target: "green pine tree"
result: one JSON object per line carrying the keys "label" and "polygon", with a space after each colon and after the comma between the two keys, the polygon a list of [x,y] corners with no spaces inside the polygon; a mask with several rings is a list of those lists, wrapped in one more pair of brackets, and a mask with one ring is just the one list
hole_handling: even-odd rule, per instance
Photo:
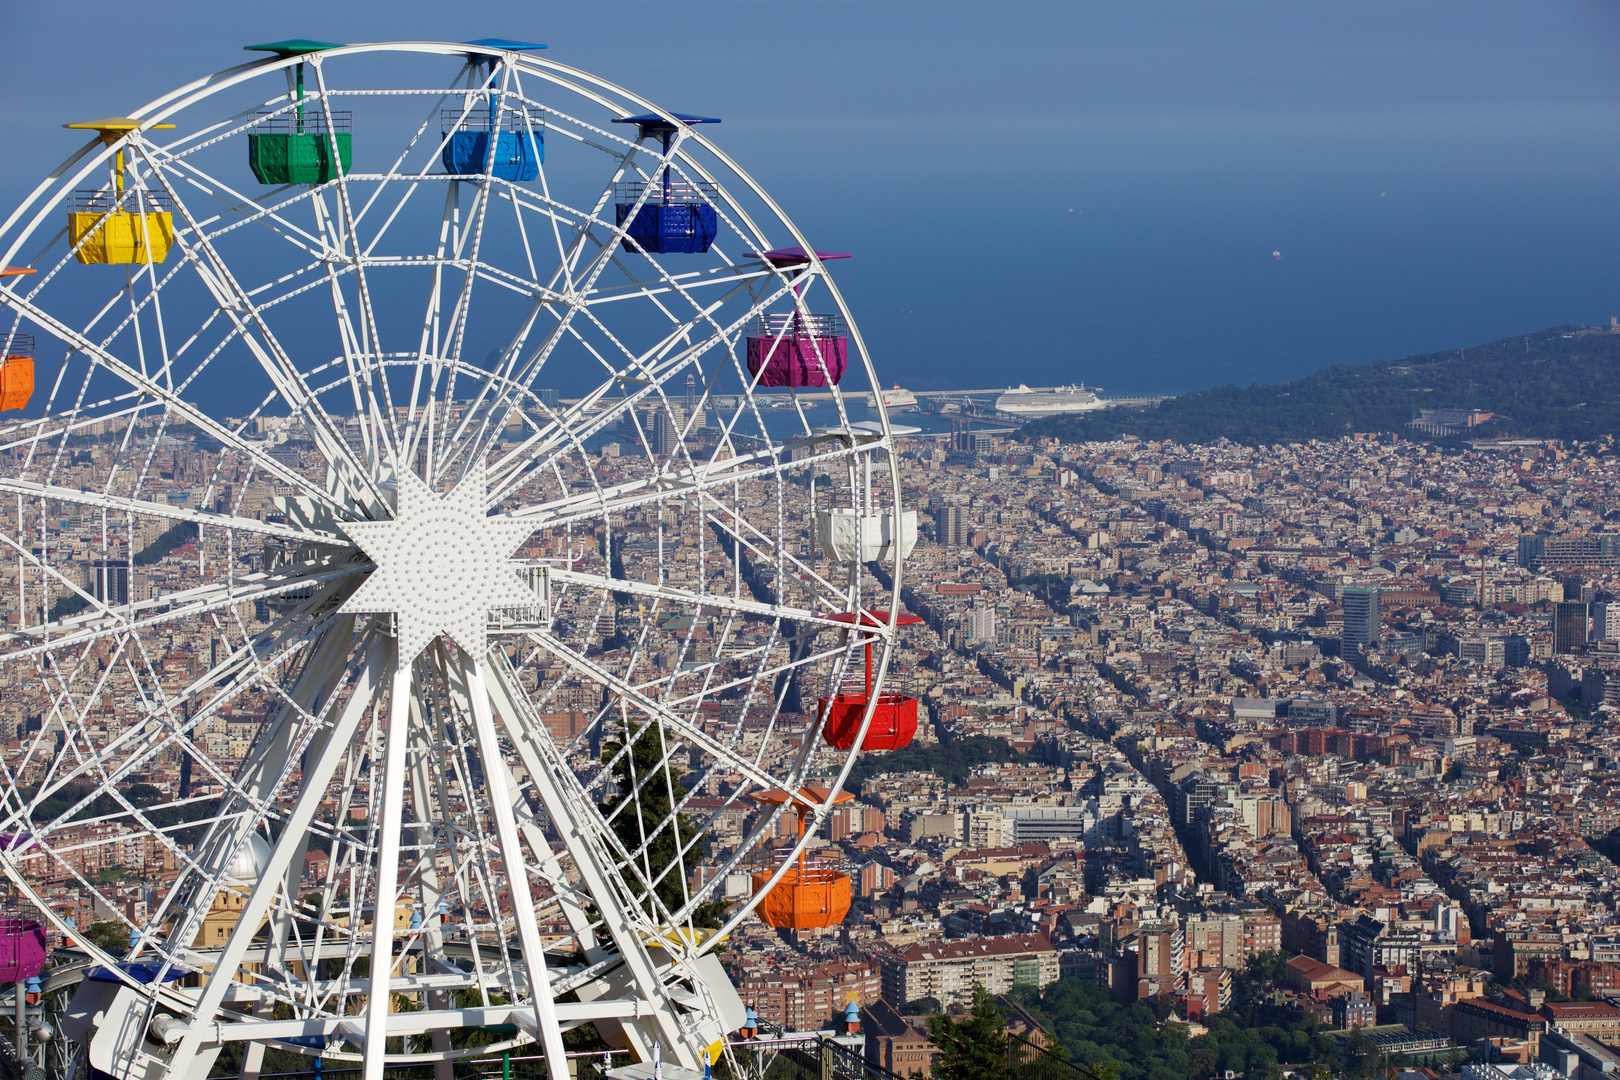
{"label": "green pine tree", "polygon": [[[640,781],[646,780],[634,797],[640,808],[626,806],[612,822],[612,828],[627,851],[636,854],[637,867],[650,880],[657,880],[654,891],[668,913],[679,911],[687,901],[687,886],[679,868],[662,873],[676,861],[679,850],[686,849],[685,862],[688,870],[696,863],[702,846],[686,847],[700,832],[684,813],[679,815],[675,828],[663,828],[641,852],[643,831],[652,833],[687,793],[678,776],[674,759],[664,766],[666,747],[659,724],[649,723],[636,739],[630,751],[610,767],[620,789],[599,806],[606,817],[629,799]],[[718,929],[728,905],[721,899],[702,904],[694,913],[692,923],[697,928]],[[603,748],[603,763],[611,762],[623,748],[623,743],[611,743]],[[656,908],[648,898],[643,904],[650,914]]]}
{"label": "green pine tree", "polygon": [[939,1052],[939,1063],[931,1073],[940,1080],[1006,1080],[1007,1038],[1005,1032],[1005,1018],[983,986],[975,983],[971,1011],[958,1022],[946,1016],[933,1016],[929,1021],[930,1036]]}

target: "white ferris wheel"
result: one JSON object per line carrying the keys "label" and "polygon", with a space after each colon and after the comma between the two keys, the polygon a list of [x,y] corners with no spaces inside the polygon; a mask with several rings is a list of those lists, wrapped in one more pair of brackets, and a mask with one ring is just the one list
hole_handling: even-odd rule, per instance
{"label": "white ferris wheel", "polygon": [[[678,114],[513,41],[349,45],[290,40],[121,116],[77,124],[90,139],[0,225],[0,710],[0,871],[84,970],[61,1024],[76,1076],[204,1077],[232,1042],[251,1073],[267,1047],[362,1063],[366,1080],[392,1068],[530,1045],[565,1080],[563,1032],[589,1023],[634,1060],[698,1072],[720,1059],[745,1012],[717,954],[745,918],[787,928],[836,924],[849,908],[850,877],[805,853],[861,750],[904,745],[916,725],[916,699],[882,691],[900,612],[899,581],[916,518],[902,508],[889,419],[853,420],[845,401],[880,385],[827,261],[706,132],[712,119]],[[70,920],[86,904],[129,937],[115,948]],[[876,560],[894,577],[888,592],[862,569]],[[497,1033],[470,1050],[457,1031]]]}

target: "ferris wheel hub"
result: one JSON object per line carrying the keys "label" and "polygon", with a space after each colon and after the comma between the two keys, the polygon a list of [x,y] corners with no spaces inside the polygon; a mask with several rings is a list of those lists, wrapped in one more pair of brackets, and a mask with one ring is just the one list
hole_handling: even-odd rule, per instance
{"label": "ferris wheel hub", "polygon": [[483,656],[487,643],[486,618],[490,609],[533,607],[537,597],[522,586],[510,557],[534,530],[534,524],[485,514],[486,468],[481,461],[472,466],[452,491],[441,497],[411,471],[399,474],[396,514],[391,520],[343,523],[341,527],[377,566],[341,609],[344,613],[388,613],[396,616],[401,660],[413,659],[442,631],[472,656]]}

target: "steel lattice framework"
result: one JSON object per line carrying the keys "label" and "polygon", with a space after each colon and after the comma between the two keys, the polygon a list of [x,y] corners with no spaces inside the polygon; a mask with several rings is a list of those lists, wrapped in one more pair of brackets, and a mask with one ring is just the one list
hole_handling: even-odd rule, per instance
{"label": "steel lattice framework", "polygon": [[[700,1069],[740,1020],[740,1004],[714,952],[758,899],[736,902],[708,929],[728,876],[759,867],[782,810],[755,814],[735,843],[710,848],[751,792],[819,779],[831,789],[811,817],[822,822],[858,751],[831,751],[802,717],[872,641],[882,681],[899,591],[879,595],[857,565],[816,557],[813,505],[899,509],[889,421],[852,424],[843,393],[880,386],[849,311],[808,239],[710,139],[651,102],[581,71],[510,49],[413,41],[278,54],[196,80],[133,112],[131,129],[90,141],[0,226],[2,261],[38,271],[0,282],[0,340],[31,332],[40,342],[34,402],[0,421],[0,679],[20,734],[0,759],[0,870],[68,936],[61,899],[87,893],[130,933],[122,956],[79,940],[104,973],[80,985],[66,1021],[84,1066],[122,1077],[205,1076],[224,1044],[243,1041],[250,1071],[267,1045],[382,1068],[537,1043],[564,1080],[562,1032],[587,1021],[639,1055]],[[761,390],[743,361],[749,327],[822,312],[847,325],[851,373],[822,398]],[[339,131],[352,113],[353,167],[316,182],[258,185],[242,161],[255,131]],[[442,150],[479,112],[543,135],[549,159],[532,181],[442,171]],[[172,247],[91,266],[62,218],[86,188],[101,211],[172,214]],[[626,238],[627,219],[668,180],[714,209],[719,231],[703,255],[653,255]],[[118,874],[148,881],[145,906],[120,905],[107,885]],[[456,1028],[516,1025],[495,1044],[458,1050]],[[667,120],[667,143],[613,121],[633,113]],[[757,255],[786,244],[812,252],[791,268]],[[870,626],[830,617],[870,607],[889,614]],[[581,387],[559,402],[543,386]],[[717,849],[717,872],[695,871]]]}

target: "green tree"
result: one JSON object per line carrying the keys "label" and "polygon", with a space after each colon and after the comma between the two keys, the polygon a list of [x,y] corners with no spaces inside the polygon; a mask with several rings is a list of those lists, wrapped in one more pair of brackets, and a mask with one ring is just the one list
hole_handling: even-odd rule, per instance
{"label": "green tree", "polygon": [[929,1022],[930,1037],[939,1051],[939,1064],[931,1072],[942,1080],[1005,1080],[1007,1047],[1004,1016],[982,985],[974,984],[971,1010],[961,1021],[954,1021],[946,1016],[933,1016]]}
{"label": "green tree", "polygon": [[[1291,383],[1243,388],[1231,385],[1192,392],[1144,409],[1122,408],[1040,419],[1022,429],[1025,436],[1052,435],[1066,442],[1110,440],[1126,433],[1143,438],[1207,444],[1222,435],[1248,445],[1319,438],[1333,439],[1349,432],[1400,432],[1407,437],[1423,438],[1407,426],[1416,404],[1429,408],[1482,408],[1503,415],[1487,423],[1486,433],[1585,440],[1603,437],[1620,427],[1620,400],[1609,391],[1620,346],[1620,334],[1571,332],[1577,328],[1557,327],[1538,333],[1456,350],[1358,366],[1338,364]],[[1435,440],[1445,447],[1460,448],[1461,434]],[[1482,433],[1477,427],[1467,437],[1478,438]]]}
{"label": "green tree", "polygon": [[933,1015],[943,1013],[943,1007],[936,997],[926,996],[908,1002],[900,1009],[901,1014],[907,1016]]}
{"label": "green tree", "polygon": [[1260,982],[1281,983],[1285,977],[1287,961],[1294,955],[1284,950],[1265,950],[1250,957],[1246,963],[1245,973],[1250,979]]}
{"label": "green tree", "polygon": [[108,920],[94,923],[82,932],[82,936],[88,941],[115,957],[122,957],[129,949],[129,929],[121,922]]}
{"label": "green tree", "polygon": [[1378,1070],[1381,1058],[1378,1048],[1366,1034],[1363,1029],[1358,1027],[1351,1033],[1346,1046],[1346,1056],[1348,1060],[1348,1074],[1355,1077],[1372,1077]]}
{"label": "green tree", "polygon": [[[686,882],[676,861],[683,850],[686,867],[696,866],[701,847],[687,848],[700,832],[685,814],[679,814],[674,827],[659,828],[687,792],[678,777],[673,761],[665,762],[666,746],[660,724],[650,722],[635,740],[629,753],[619,756],[624,744],[612,742],[603,748],[603,763],[612,762],[611,770],[620,790],[600,805],[605,817],[624,806],[611,825],[623,847],[634,855],[637,867],[654,885],[654,891],[668,913],[679,911],[687,902]],[[691,918],[694,927],[717,929],[728,905],[722,899],[700,905]],[[643,904],[651,914],[656,908],[648,897]],[[643,834],[650,837],[643,850]],[[635,806],[624,805],[633,799]]]}
{"label": "green tree", "polygon": [[858,792],[865,778],[883,773],[932,772],[954,784],[961,784],[974,766],[989,763],[1021,762],[1025,758],[1006,740],[996,736],[979,736],[975,735],[934,743],[915,743],[901,750],[863,755],[852,770],[846,788]]}

